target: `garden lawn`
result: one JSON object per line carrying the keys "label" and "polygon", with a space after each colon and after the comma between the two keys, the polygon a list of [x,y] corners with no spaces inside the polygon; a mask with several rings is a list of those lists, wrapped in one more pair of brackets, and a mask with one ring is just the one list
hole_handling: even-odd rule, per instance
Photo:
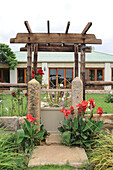
{"label": "garden lawn", "polygon": [[107,112],[108,114],[113,113],[113,103],[107,103],[106,104],[105,99],[108,94],[89,94],[87,92],[85,98],[88,102],[88,99],[92,99],[90,98],[95,99],[95,102],[96,106],[94,110],[94,112],[95,114],[98,107],[99,107],[103,108],[103,112],[106,114]]}

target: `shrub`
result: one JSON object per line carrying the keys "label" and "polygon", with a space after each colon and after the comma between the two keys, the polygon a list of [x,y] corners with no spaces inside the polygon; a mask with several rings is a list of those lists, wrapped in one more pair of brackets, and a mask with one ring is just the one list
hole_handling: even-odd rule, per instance
{"label": "shrub", "polygon": [[[70,110],[68,110],[64,108],[62,108],[61,112],[63,112],[66,118],[66,119],[61,121],[61,127],[58,128],[59,132],[60,130],[61,136],[62,138],[61,143],[69,146],[74,145],[79,145],[80,147],[84,147],[86,148],[91,146],[89,144],[93,141],[95,136],[102,130],[103,125],[103,121],[100,121],[100,117],[103,112],[102,108],[99,107],[97,110],[97,114],[99,114],[98,120],[97,121],[93,119],[93,109],[94,109],[96,105],[94,103],[94,99],[89,99],[89,109],[91,110],[90,113],[90,117],[84,118],[84,115],[88,105],[88,102],[84,101],[83,101],[76,106],[78,111],[77,117],[74,118],[73,113],[74,115],[74,109],[71,105]],[[69,114],[72,117],[68,118]]]}

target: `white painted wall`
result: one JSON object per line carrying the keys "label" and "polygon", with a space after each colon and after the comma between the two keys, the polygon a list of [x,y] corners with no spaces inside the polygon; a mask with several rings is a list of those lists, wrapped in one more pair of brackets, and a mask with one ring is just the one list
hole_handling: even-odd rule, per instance
{"label": "white painted wall", "polygon": [[[17,81],[17,68],[14,69],[16,70],[10,70],[10,83],[15,83],[16,85]],[[13,88],[10,88],[11,91]]]}
{"label": "white painted wall", "polygon": [[[104,75],[105,73],[104,77],[104,81],[111,81],[111,67],[110,63],[105,63],[105,70]],[[111,90],[111,86],[106,86],[105,85],[104,90]]]}

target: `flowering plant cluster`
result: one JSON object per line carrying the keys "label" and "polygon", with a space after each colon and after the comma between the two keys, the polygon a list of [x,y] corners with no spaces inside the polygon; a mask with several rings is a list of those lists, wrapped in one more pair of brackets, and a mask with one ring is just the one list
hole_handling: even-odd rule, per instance
{"label": "flowering plant cluster", "polygon": [[[103,121],[100,121],[100,118],[103,112],[103,110],[100,106],[97,110],[97,114],[99,114],[97,121],[94,119],[93,118],[93,110],[96,106],[94,102],[96,100],[92,99],[89,99],[87,103],[87,101],[83,101],[76,106],[77,110],[77,117],[73,116],[74,114],[74,109],[72,105],[69,110],[63,107],[61,111],[59,112],[63,112],[65,117],[65,119],[61,121],[61,127],[58,128],[59,132],[60,131],[62,138],[62,143],[66,145],[79,145],[82,147],[87,147],[91,146],[89,145],[92,141],[96,135],[97,134],[102,130],[103,125]],[[87,108],[90,109],[90,117],[84,117],[85,113]]]}
{"label": "flowering plant cluster", "polygon": [[25,148],[26,146],[31,148],[32,150],[34,146],[40,144],[40,142],[46,139],[47,135],[49,135],[45,129],[43,129],[43,123],[42,123],[38,126],[36,126],[34,121],[37,119],[31,115],[33,114],[27,114],[25,120],[24,118],[25,122],[22,126],[22,128],[17,130],[16,141],[17,145],[21,146],[23,149],[24,152],[25,150]]}
{"label": "flowering plant cluster", "polygon": [[35,78],[41,85],[42,83],[42,78],[44,74],[42,69],[39,69],[36,74],[34,70],[32,70],[32,78]]}

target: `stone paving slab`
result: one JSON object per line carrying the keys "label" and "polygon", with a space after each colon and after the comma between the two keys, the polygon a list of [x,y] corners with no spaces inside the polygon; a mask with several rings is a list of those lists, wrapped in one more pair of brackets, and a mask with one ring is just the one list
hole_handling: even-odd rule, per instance
{"label": "stone paving slab", "polygon": [[57,133],[53,134],[49,134],[51,135],[47,137],[46,142],[47,145],[54,144],[60,144],[61,139],[59,134],[55,134]]}
{"label": "stone paving slab", "polygon": [[67,164],[71,166],[78,167],[83,163],[88,162],[88,159],[84,149],[83,148],[75,147],[70,148],[70,147],[60,145],[56,144],[58,145],[45,145],[36,147],[33,152],[32,156],[29,162],[28,167],[32,167],[42,165],[55,164],[59,165],[63,165]]}

